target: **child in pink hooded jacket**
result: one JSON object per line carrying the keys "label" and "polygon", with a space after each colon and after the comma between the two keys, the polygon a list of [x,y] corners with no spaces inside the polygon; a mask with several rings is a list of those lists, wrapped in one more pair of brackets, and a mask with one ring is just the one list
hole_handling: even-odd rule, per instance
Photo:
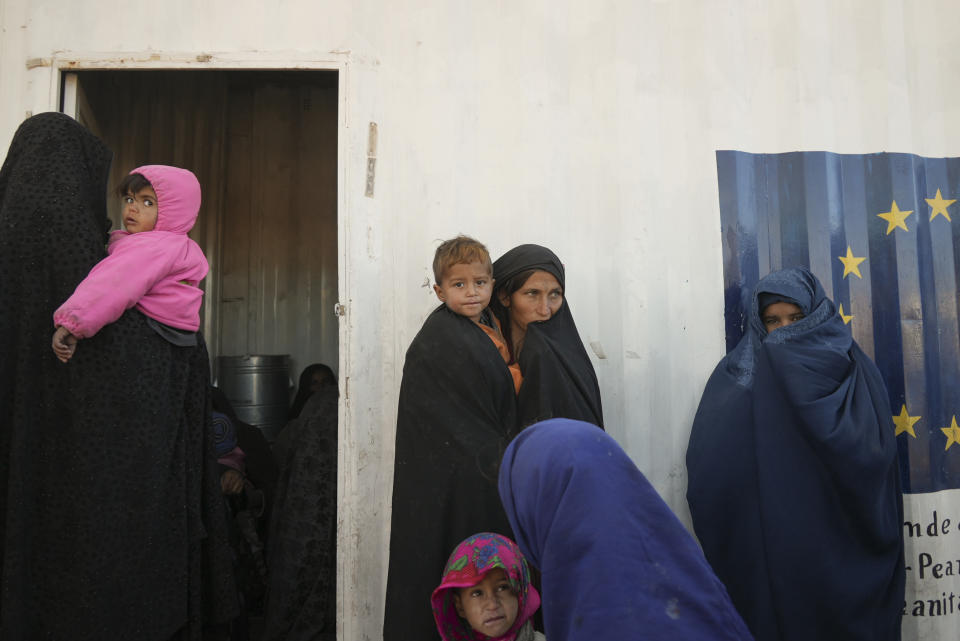
{"label": "child in pink hooded jacket", "polygon": [[133,170],[117,189],[123,199],[122,228],[111,233],[107,249],[108,255],[94,267],[69,298],[54,313],[53,349],[60,361],[67,362],[76,350],[76,340],[93,336],[104,326],[115,321],[129,308],[135,307],[148,317],[177,330],[195,333],[199,328],[199,314],[203,293],[198,285],[208,272],[208,263],[200,247],[187,235],[197,218],[201,201],[201,188],[195,175],[186,169],[163,165],[147,165]]}

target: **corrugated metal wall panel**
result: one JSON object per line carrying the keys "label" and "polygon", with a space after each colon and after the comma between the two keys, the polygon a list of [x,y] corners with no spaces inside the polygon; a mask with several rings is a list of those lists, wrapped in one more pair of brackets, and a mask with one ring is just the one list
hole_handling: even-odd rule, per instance
{"label": "corrugated metal wall panel", "polygon": [[[232,308],[223,316],[222,333],[232,339],[222,353],[290,353],[294,378],[305,365],[321,360],[337,370],[336,277],[336,127],[337,97],[335,87],[263,84],[230,89],[229,137],[226,164],[228,172],[225,232],[230,238],[224,242],[224,308]],[[229,220],[234,210],[249,217],[235,227]]]}

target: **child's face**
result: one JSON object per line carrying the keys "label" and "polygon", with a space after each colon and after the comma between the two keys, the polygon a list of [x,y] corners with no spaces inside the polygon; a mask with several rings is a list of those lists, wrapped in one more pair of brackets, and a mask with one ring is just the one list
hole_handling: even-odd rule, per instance
{"label": "child's face", "polygon": [[490,265],[479,262],[468,263],[461,263],[450,266],[443,276],[442,282],[433,286],[439,299],[443,302],[454,312],[478,322],[483,311],[489,303],[492,294],[493,280]]}
{"label": "child's face", "polygon": [[460,588],[454,593],[454,603],[458,614],[467,621],[474,630],[488,637],[501,637],[514,625],[518,612],[518,599],[508,581],[503,569],[497,568],[487,573],[481,581],[472,587]]}
{"label": "child's face", "polygon": [[149,187],[144,187],[135,194],[128,192],[122,199],[122,224],[124,229],[130,233],[144,232],[154,230],[158,215],[157,198],[154,190]]}

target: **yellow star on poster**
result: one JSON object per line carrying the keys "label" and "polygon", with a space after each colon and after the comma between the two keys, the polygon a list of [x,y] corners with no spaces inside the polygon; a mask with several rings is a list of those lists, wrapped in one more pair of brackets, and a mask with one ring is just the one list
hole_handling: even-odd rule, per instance
{"label": "yellow star on poster", "polygon": [[960,443],[960,426],[958,426],[955,415],[954,417],[953,415],[951,425],[948,427],[939,428],[948,438],[945,448],[947,450],[955,443]]}
{"label": "yellow star on poster", "polygon": [[932,199],[925,199],[927,203],[932,209],[930,218],[931,222],[937,215],[943,215],[949,222],[951,219],[947,208],[957,200],[955,199],[944,199],[942,198],[940,189],[938,188],[936,192],[936,197]]}
{"label": "yellow star on poster", "polygon": [[[913,427],[916,422],[920,420],[921,416],[909,416],[905,404],[903,404],[901,412],[899,416],[893,416],[893,420],[896,426],[895,437],[903,433],[907,433],[916,439],[916,435]],[[952,428],[940,428],[946,430]]]}
{"label": "yellow star on poster", "polygon": [[851,247],[848,245],[846,256],[842,256],[838,257],[844,266],[843,278],[845,278],[851,273],[855,274],[857,277],[862,278],[859,268],[859,264],[866,260],[866,257],[856,257],[853,255]]}
{"label": "yellow star on poster", "polygon": [[913,213],[912,210],[904,211],[900,211],[895,200],[894,200],[891,207],[891,211],[878,214],[879,217],[887,221],[888,225],[886,233],[888,235],[898,226],[906,231],[909,231],[905,223],[906,218]]}
{"label": "yellow star on poster", "polygon": [[843,321],[845,325],[850,323],[854,317],[854,315],[845,315],[842,302],[839,307],[839,314]]}

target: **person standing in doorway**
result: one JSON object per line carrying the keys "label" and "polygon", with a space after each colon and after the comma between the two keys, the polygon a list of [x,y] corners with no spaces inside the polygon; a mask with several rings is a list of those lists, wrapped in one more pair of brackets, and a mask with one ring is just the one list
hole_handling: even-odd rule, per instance
{"label": "person standing in doorway", "polygon": [[237,606],[209,414],[209,361],[201,334],[191,334],[193,345],[180,345],[138,309],[121,309],[117,318],[89,337],[65,365],[50,351],[52,313],[104,257],[107,238],[106,181],[112,155],[104,144],[74,120],[62,114],[46,113],[29,118],[17,130],[0,173],[0,546],[0,637],[6,641],[131,639],[161,641],[200,638],[206,625],[227,622],[236,615]]}

